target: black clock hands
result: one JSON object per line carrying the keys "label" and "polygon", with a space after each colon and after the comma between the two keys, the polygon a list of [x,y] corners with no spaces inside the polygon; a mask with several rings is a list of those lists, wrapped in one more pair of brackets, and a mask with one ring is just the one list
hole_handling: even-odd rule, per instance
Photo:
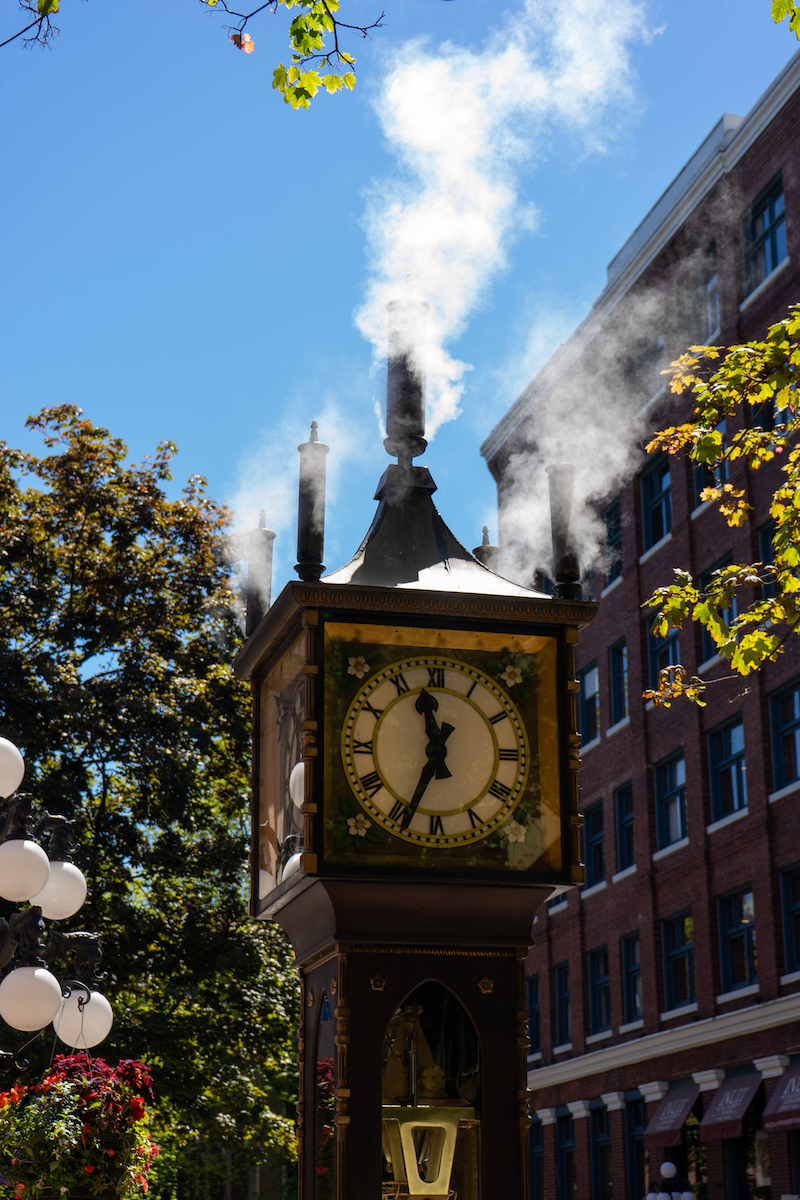
{"label": "black clock hands", "polygon": [[445,765],[447,750],[445,743],[455,728],[444,721],[440,728],[436,722],[434,715],[438,708],[438,701],[423,688],[414,704],[417,710],[424,718],[428,741],[426,752],[429,761],[424,766],[413,795],[403,815],[400,828],[407,829],[419,805],[425,791],[433,778],[442,779],[451,777],[451,773]]}

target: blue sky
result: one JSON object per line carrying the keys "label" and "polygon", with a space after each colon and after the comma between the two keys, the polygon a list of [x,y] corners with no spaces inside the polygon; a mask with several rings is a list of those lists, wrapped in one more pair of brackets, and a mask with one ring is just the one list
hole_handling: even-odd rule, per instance
{"label": "blue sky", "polygon": [[[292,111],[271,88],[272,67],[284,55],[286,15],[265,15],[249,27],[257,49],[247,57],[228,44],[221,17],[188,0],[61,0],[60,35],[49,51],[8,46],[0,52],[4,231],[1,437],[13,445],[37,447],[23,420],[44,405],[70,402],[126,440],[137,458],[168,437],[179,444],[175,487],[192,472],[206,475],[214,497],[235,504],[244,521],[260,503],[278,534],[276,586],[292,573],[295,448],[314,417],[333,448],[325,562],[334,569],[352,555],[372,516],[374,486],[386,462],[374,407],[382,400],[383,378],[354,319],[371,280],[365,215],[369,197],[399,187],[410,198],[418,181],[382,128],[375,106],[398,61],[453,62],[459,51],[438,49],[447,38],[485,64],[487,39],[523,12],[523,0],[502,7],[488,0],[385,0],[385,27],[357,46],[357,92],[316,98],[309,111]],[[606,265],[723,112],[745,113],[799,46],[786,27],[773,26],[767,0],[731,0],[723,6],[681,0],[644,0],[639,32],[625,42],[627,89],[593,111],[581,129],[521,111],[508,120],[519,142],[507,174],[515,196],[498,263],[483,270],[473,298],[451,329],[447,353],[468,364],[458,419],[441,425],[424,459],[439,485],[439,508],[459,538],[471,547],[495,512],[494,486],[477,448],[543,360],[571,330],[603,287]],[[368,20],[381,10],[372,0],[341,0],[344,19]],[[0,37],[16,30],[8,4]],[[499,85],[513,91],[521,82],[513,70]],[[457,85],[467,100],[471,78],[462,71]],[[501,57],[503,34],[492,45]]]}

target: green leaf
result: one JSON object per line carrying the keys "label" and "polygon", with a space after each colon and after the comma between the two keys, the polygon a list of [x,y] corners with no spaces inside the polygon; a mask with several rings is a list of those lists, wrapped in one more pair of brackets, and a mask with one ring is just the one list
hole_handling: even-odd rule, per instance
{"label": "green leaf", "polygon": [[359,810],[352,796],[348,794],[341,794],[341,801],[342,809],[346,817],[352,818],[358,814]]}
{"label": "green leaf", "polygon": [[383,830],[372,823],[367,830],[366,835],[366,839],[372,842],[379,843],[388,843],[390,840],[389,835]]}
{"label": "green leaf", "polygon": [[334,845],[336,850],[340,850],[350,845],[353,840],[348,830],[344,829],[338,836]]}

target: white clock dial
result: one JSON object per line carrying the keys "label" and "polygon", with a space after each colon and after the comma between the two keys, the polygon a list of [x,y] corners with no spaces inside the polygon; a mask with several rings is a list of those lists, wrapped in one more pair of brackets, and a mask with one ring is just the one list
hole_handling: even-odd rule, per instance
{"label": "white clock dial", "polygon": [[346,714],[342,739],[342,757],[351,789],[368,816],[393,835],[421,845],[456,846],[480,840],[498,829],[511,814],[521,798],[528,778],[530,754],[524,726],[516,707],[502,687],[483,672],[463,661],[432,655],[401,660],[379,670],[359,689]]}

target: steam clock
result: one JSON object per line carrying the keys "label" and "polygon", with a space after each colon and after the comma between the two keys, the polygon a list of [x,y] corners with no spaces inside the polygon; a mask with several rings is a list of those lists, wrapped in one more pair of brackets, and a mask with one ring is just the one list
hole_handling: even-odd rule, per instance
{"label": "steam clock", "polygon": [[[558,597],[545,596],[505,580],[486,565],[490,547],[469,554],[445,525],[431,500],[435,486],[427,469],[412,462],[425,449],[423,388],[396,336],[390,350],[386,448],[396,458],[379,483],[374,521],[352,562],[321,579],[320,473],[326,448],[313,437],[302,449],[298,582],[288,584],[246,641],[236,663],[237,675],[252,683],[254,712],[252,916],[279,922],[291,940],[301,981],[300,1197],[304,1200],[376,1200],[405,1197],[436,1200],[527,1200],[527,1027],[524,969],[535,911],[553,891],[583,881],[579,840],[574,652],[578,629],[592,618],[595,606],[580,601],[565,544],[557,553]],[[564,484],[566,465],[551,475],[551,487]],[[565,543],[562,504],[553,517]]]}

